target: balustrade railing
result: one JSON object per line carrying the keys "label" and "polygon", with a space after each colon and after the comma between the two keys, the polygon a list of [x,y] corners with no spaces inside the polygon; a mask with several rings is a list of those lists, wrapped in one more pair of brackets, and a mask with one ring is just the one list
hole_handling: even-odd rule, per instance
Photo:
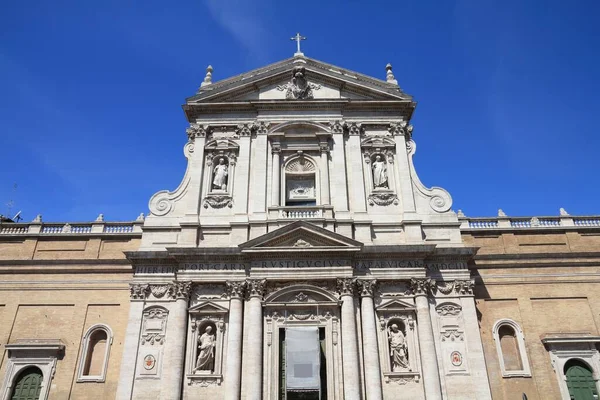
{"label": "balustrade railing", "polygon": [[461,229],[504,229],[541,228],[596,227],[600,227],[600,216],[590,216],[574,217],[567,214],[559,217],[509,217],[504,215],[494,218],[473,218],[460,215],[459,218],[462,222]]}
{"label": "balustrade railing", "polygon": [[78,223],[74,224],[64,223],[43,223],[39,222],[25,223],[13,223],[9,222],[0,224],[0,235],[8,235],[41,234],[46,235],[91,234],[120,234],[141,233],[141,227],[143,220],[132,222],[105,223],[104,221],[98,221],[87,223]]}

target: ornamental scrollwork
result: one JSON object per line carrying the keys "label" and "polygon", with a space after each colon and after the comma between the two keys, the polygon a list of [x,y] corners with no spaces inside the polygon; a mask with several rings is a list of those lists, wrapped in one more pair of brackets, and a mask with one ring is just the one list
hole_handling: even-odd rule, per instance
{"label": "ornamental scrollwork", "polygon": [[130,298],[133,300],[141,300],[145,299],[150,292],[150,286],[147,284],[130,284]]}
{"label": "ornamental scrollwork", "polygon": [[357,279],[357,286],[359,290],[362,297],[372,297],[375,293],[377,286],[377,281],[373,279],[365,280],[361,279]]}
{"label": "ornamental scrollwork", "polygon": [[192,287],[192,282],[176,282],[170,285],[168,294],[170,298],[175,299],[185,299],[185,300],[189,299]]}
{"label": "ornamental scrollwork", "polygon": [[410,282],[410,286],[413,294],[418,295],[423,295],[434,294],[437,288],[436,281],[430,278],[411,278]]}
{"label": "ornamental scrollwork", "polygon": [[191,140],[197,137],[206,137],[209,132],[210,128],[208,125],[204,125],[192,123],[186,130],[189,139]]}
{"label": "ornamental scrollwork", "polygon": [[254,123],[253,126],[257,134],[263,135],[268,133],[269,127],[270,127],[270,123],[265,121],[258,121]]}
{"label": "ornamental scrollwork", "polygon": [[445,303],[438,305],[436,308],[437,313],[442,316],[456,316],[460,314],[462,310],[462,308],[458,305],[451,303]]}
{"label": "ornamental scrollwork", "polygon": [[330,121],[329,124],[330,129],[331,133],[336,134],[340,134],[344,132],[344,126],[343,121]]}
{"label": "ornamental scrollwork", "polygon": [[400,122],[393,122],[389,124],[388,131],[391,135],[395,136],[402,135],[406,136],[407,140],[411,140],[413,130],[413,126],[408,124],[405,120]]}
{"label": "ornamental scrollwork", "polygon": [[458,294],[465,295],[473,295],[473,291],[475,286],[475,284],[473,280],[456,280],[455,283],[455,289]]}
{"label": "ornamental scrollwork", "polygon": [[451,293],[454,288],[454,282],[441,282],[437,283],[437,288],[442,294],[447,295]]}
{"label": "ornamental scrollwork", "polygon": [[374,193],[368,196],[368,204],[372,206],[376,205],[383,206],[387,206],[392,204],[397,205],[399,204],[399,199],[397,195],[393,193]]}
{"label": "ornamental scrollwork", "polygon": [[227,281],[226,283],[226,287],[227,293],[230,298],[243,298],[246,290],[247,285],[247,281]]}
{"label": "ornamental scrollwork", "polygon": [[338,278],[336,284],[337,282],[337,290],[340,296],[351,295],[349,296],[354,296],[356,288],[356,279],[354,278]]}
{"label": "ornamental scrollwork", "polygon": [[352,136],[356,136],[361,135],[361,134],[364,130],[361,123],[351,122],[353,123],[346,123],[346,127],[348,131],[348,134]]}
{"label": "ornamental scrollwork", "polygon": [[212,195],[205,198],[203,204],[204,208],[208,208],[209,206],[213,208],[222,208],[226,207],[233,208],[233,201],[231,196],[225,195],[218,195],[214,196]]}
{"label": "ornamental scrollwork", "polygon": [[253,129],[254,128],[252,124],[239,124],[236,130],[236,134],[240,136],[241,137],[247,136],[251,136]]}
{"label": "ornamental scrollwork", "polygon": [[247,282],[247,297],[257,297],[262,298],[264,295],[266,287],[266,279],[249,279],[245,282]]}

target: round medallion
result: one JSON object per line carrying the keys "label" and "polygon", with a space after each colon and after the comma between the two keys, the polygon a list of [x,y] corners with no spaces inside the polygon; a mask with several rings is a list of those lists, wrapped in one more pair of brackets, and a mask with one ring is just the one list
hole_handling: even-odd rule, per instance
{"label": "round medallion", "polygon": [[155,357],[152,355],[148,355],[144,357],[144,368],[147,370],[151,370],[155,367],[156,361]]}
{"label": "round medallion", "polygon": [[453,366],[458,366],[462,365],[462,356],[460,352],[456,351],[455,351],[451,353],[451,362]]}

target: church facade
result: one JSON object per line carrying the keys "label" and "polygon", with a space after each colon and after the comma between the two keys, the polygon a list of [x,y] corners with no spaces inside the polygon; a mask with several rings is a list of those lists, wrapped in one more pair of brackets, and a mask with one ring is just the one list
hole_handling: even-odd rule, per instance
{"label": "church facade", "polygon": [[215,83],[210,66],[197,94],[187,99],[183,108],[190,125],[183,151],[189,165],[177,189],[159,191],[149,200],[149,214],[130,223],[109,223],[101,216],[92,223],[44,223],[40,217],[28,224],[5,222],[0,225],[0,343],[3,353],[0,375],[1,399],[197,399],[514,399],[591,399],[597,396],[600,367],[597,282],[600,264],[600,217],[571,217],[563,209],[558,217],[511,218],[502,213],[493,218],[470,218],[451,210],[453,200],[443,188],[429,188],[420,181],[413,164],[416,147],[410,122],[416,103],[399,87],[389,64],[383,81],[312,59],[298,52],[292,58]]}

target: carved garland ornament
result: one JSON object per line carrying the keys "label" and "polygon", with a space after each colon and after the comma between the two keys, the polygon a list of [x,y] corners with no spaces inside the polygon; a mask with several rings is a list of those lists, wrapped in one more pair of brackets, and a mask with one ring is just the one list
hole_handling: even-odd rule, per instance
{"label": "carved garland ornament", "polygon": [[205,198],[203,204],[204,208],[208,208],[209,206],[213,208],[222,208],[226,207],[233,208],[233,200],[231,196],[225,195],[217,195],[215,196],[209,196]]}
{"label": "carved garland ornament", "polygon": [[376,205],[383,206],[387,206],[392,204],[397,205],[399,204],[399,199],[397,195],[393,193],[374,193],[368,196],[368,204],[372,206]]}

